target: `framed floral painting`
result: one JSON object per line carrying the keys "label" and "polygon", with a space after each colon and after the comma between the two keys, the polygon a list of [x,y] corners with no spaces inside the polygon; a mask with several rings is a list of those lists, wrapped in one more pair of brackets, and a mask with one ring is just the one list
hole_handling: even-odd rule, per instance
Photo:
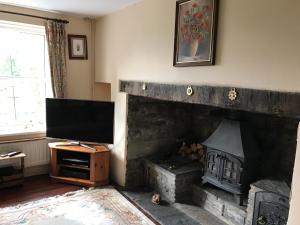
{"label": "framed floral painting", "polygon": [[193,66],[214,65],[215,59],[215,42],[216,38],[217,16],[217,0],[178,0],[176,4],[176,17],[175,38],[174,57],[173,66]]}

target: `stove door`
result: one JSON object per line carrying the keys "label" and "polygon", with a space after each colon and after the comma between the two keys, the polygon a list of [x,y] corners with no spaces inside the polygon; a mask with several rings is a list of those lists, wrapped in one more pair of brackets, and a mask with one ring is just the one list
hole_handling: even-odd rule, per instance
{"label": "stove door", "polygon": [[204,176],[202,178],[202,183],[210,183],[216,186],[235,194],[242,194],[241,183],[241,179],[243,168],[243,162],[238,158],[224,152],[209,148],[208,147],[206,155],[206,163]]}
{"label": "stove door", "polygon": [[219,179],[219,174],[220,156],[220,152],[212,150],[208,150],[206,156],[206,169],[205,167],[206,176],[208,176],[214,179]]}
{"label": "stove door", "polygon": [[239,159],[228,154],[224,154],[222,157],[222,165],[221,163],[222,169],[222,174],[221,178],[222,182],[225,182],[231,185],[239,185],[240,183],[242,167],[242,164],[240,160]]}

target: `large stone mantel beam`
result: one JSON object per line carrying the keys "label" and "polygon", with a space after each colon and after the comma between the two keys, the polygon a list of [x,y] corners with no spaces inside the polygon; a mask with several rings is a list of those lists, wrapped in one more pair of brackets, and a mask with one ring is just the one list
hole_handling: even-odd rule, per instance
{"label": "large stone mantel beam", "polygon": [[[242,110],[252,112],[270,114],[280,116],[292,117],[295,118],[300,119],[300,93],[292,92],[281,92],[266,90],[262,90],[234,87],[203,86],[201,85],[191,85],[193,91],[193,95],[188,95],[187,92],[188,85],[156,83],[137,81],[125,81],[121,80],[119,88],[121,92],[125,92],[131,95],[148,97],[163,100],[207,105],[229,109]],[[229,93],[234,89],[237,94],[236,100],[230,100]]]}

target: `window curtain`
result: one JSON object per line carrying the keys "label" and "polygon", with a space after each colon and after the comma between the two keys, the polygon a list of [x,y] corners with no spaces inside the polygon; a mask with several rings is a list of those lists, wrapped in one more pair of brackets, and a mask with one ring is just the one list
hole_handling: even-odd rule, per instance
{"label": "window curtain", "polygon": [[66,82],[65,84],[66,76],[66,39],[65,24],[60,22],[52,21],[47,21],[45,25],[47,39],[49,56],[51,74],[51,78],[53,94],[55,98],[65,98],[65,92]]}

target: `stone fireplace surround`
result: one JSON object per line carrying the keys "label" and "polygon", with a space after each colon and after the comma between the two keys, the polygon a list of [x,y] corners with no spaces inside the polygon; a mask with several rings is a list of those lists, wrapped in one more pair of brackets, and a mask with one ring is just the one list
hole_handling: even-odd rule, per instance
{"label": "stone fireplace surround", "polygon": [[120,91],[128,93],[128,108],[127,125],[128,129],[127,142],[126,187],[135,187],[145,184],[143,165],[143,158],[154,154],[159,155],[164,155],[178,149],[178,145],[185,139],[195,139],[201,142],[213,132],[222,119],[232,117],[232,112],[238,112],[239,118],[251,123],[255,129],[262,153],[262,159],[266,160],[260,163],[260,168],[259,178],[273,177],[280,178],[291,186],[291,182],[296,148],[297,129],[300,118],[300,94],[237,88],[237,99],[233,101],[228,98],[228,93],[232,88],[226,87],[192,86],[194,93],[191,97],[186,94],[187,85],[160,84],[129,81],[120,81]]}

